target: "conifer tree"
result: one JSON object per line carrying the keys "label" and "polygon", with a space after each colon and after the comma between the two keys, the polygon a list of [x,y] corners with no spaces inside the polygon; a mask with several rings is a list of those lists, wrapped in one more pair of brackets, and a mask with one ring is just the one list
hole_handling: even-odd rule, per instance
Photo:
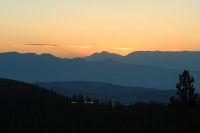
{"label": "conifer tree", "polygon": [[173,117],[176,125],[176,132],[182,133],[199,132],[199,129],[197,129],[197,126],[199,127],[200,125],[197,125],[197,119],[199,119],[198,116],[198,109],[199,97],[197,93],[195,93],[195,89],[193,85],[194,81],[194,78],[190,76],[189,72],[187,70],[183,70],[185,71],[180,75],[179,76],[179,84],[178,82],[176,86],[177,90],[177,97],[172,96],[170,99],[170,103],[169,106]]}

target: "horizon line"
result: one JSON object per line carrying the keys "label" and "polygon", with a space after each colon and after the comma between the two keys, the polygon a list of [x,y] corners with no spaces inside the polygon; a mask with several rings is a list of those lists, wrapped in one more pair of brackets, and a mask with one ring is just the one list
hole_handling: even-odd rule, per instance
{"label": "horizon line", "polygon": [[92,54],[81,57],[71,57],[73,58],[65,57],[57,56],[56,54],[50,53],[44,53],[46,52],[42,53],[30,52],[26,52],[10,51],[0,52],[0,54],[8,53],[12,53],[25,54],[30,54],[43,55],[48,54],[53,56],[56,57],[64,59],[68,59],[81,58],[85,58],[93,55],[94,54],[98,54],[105,53],[114,54],[124,57],[129,55],[133,53],[140,52],[153,52],[151,53],[156,52],[164,52],[162,53],[167,52],[172,52],[170,53],[180,52],[200,52],[200,51],[185,50],[175,51],[168,51],[154,50],[155,51],[151,50],[153,51],[149,50],[140,50],[131,52],[126,55],[123,55],[116,53],[103,50],[104,51],[98,52],[93,52]]}

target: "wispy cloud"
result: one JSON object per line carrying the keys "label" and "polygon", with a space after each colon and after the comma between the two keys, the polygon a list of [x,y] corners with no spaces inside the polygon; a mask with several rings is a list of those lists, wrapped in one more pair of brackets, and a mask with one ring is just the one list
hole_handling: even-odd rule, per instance
{"label": "wispy cloud", "polygon": [[132,48],[114,48],[117,50],[132,50]]}
{"label": "wispy cloud", "polygon": [[48,44],[25,44],[23,45],[32,46],[38,46],[51,47],[61,47],[74,48],[78,48],[87,49],[92,48],[95,46],[83,45],[62,45]]}
{"label": "wispy cloud", "polygon": [[69,48],[83,48],[88,49],[89,48],[93,48],[93,46],[79,46],[73,45],[71,46],[66,46]]}
{"label": "wispy cloud", "polygon": [[34,46],[43,46],[54,47],[58,47],[60,45],[50,44],[25,44],[23,45]]}

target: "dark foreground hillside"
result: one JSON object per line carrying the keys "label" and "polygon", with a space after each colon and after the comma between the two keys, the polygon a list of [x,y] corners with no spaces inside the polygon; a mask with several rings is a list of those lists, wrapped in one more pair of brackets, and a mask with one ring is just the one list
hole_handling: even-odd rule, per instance
{"label": "dark foreground hillside", "polygon": [[144,133],[148,132],[161,133],[169,133],[173,132],[173,123],[170,117],[169,118],[168,108],[166,105],[153,102],[147,104],[139,102],[133,105],[131,104],[128,106],[124,106],[117,101],[113,106],[110,101],[100,102],[95,99],[85,98],[81,95],[75,95],[71,97],[65,97],[60,95],[55,92],[51,91],[29,84],[22,82],[5,79],[0,79],[0,132],[3,133],[108,133],[112,132],[117,133]]}
{"label": "dark foreground hillside", "polygon": [[65,126],[63,122],[66,118],[64,114],[67,110],[67,98],[46,90],[33,85],[21,82],[10,80],[4,79],[0,79],[0,116],[1,130],[7,133],[21,133],[19,132],[30,133],[49,132],[59,130],[60,128]]}

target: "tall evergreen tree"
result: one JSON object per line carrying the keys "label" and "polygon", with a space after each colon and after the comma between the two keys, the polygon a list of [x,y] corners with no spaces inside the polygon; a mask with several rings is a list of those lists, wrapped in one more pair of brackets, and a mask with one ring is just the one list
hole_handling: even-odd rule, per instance
{"label": "tall evergreen tree", "polygon": [[177,97],[172,96],[170,99],[170,103],[169,106],[173,117],[176,125],[176,132],[181,133],[187,133],[194,132],[192,133],[200,132],[198,127],[200,126],[197,121],[198,117],[198,109],[199,97],[197,93],[195,93],[195,89],[193,85],[194,81],[194,78],[190,76],[189,72],[187,70],[183,70],[185,71],[180,75],[179,76],[179,84],[178,82],[176,86],[177,90]]}

